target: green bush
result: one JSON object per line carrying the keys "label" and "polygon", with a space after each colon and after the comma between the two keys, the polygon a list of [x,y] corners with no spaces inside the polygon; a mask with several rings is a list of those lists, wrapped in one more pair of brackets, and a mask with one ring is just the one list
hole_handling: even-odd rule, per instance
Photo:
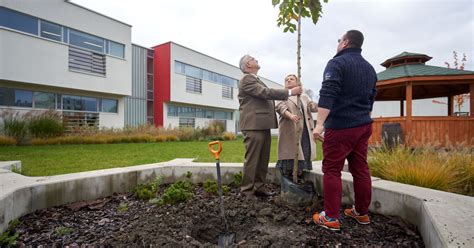
{"label": "green bush", "polygon": [[161,183],[162,180],[161,177],[156,177],[152,182],[144,184],[140,184],[135,187],[132,191],[135,197],[142,200],[148,200],[154,198],[156,195],[158,187]]}
{"label": "green bush", "polygon": [[62,227],[57,227],[55,230],[55,234],[60,237],[71,234],[74,230],[72,228],[61,226]]}
{"label": "green bush", "polygon": [[14,137],[17,141],[17,143],[22,143],[23,140],[27,134],[27,130],[28,124],[26,116],[22,116],[19,112],[15,112],[8,110],[3,112],[1,116],[3,119],[3,131],[6,136]]}
{"label": "green bush", "polygon": [[160,198],[151,200],[150,202],[159,205],[169,204],[173,205],[178,203],[181,202],[185,202],[191,198],[192,198],[193,194],[191,191],[192,189],[192,183],[191,183],[187,181],[179,181],[172,184],[165,190],[163,194]]}
{"label": "green bush", "polygon": [[234,179],[233,181],[234,185],[238,187],[239,186],[241,185],[243,176],[243,172],[241,170],[240,172],[233,175],[233,179]]}
{"label": "green bush", "polygon": [[16,241],[19,236],[19,233],[15,231],[15,229],[20,223],[21,222],[17,219],[13,219],[15,220],[10,221],[8,229],[0,236],[0,247],[7,247],[16,246]]}
{"label": "green bush", "polygon": [[[217,194],[218,192],[218,186],[216,181],[207,179],[209,180],[206,180],[203,185],[204,189],[205,192],[211,194]],[[224,194],[229,192],[230,190],[230,188],[226,185],[222,185],[222,189]]]}
{"label": "green bush", "polygon": [[63,135],[65,129],[62,122],[60,113],[52,110],[49,110],[40,114],[31,116],[28,127],[30,132],[31,136],[37,138],[44,138],[55,137]]}
{"label": "green bush", "polygon": [[388,180],[439,190],[473,196],[474,170],[474,155],[467,149],[454,149],[447,151],[442,150],[431,147],[418,147],[414,149],[403,146],[399,146],[391,149],[374,149],[369,152],[369,166],[373,176]]}

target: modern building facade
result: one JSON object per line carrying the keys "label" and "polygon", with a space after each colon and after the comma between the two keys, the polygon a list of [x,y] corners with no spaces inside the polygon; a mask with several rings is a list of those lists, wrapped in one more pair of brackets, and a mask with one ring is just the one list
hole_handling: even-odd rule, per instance
{"label": "modern building facade", "polygon": [[125,108],[125,126],[137,126],[154,123],[154,75],[153,71],[154,61],[154,51],[150,49],[134,44],[132,44],[132,91],[130,96],[125,97],[124,110]]}
{"label": "modern building facade", "polygon": [[124,127],[124,97],[132,95],[132,59],[131,26],[68,1],[60,0],[30,1],[24,0],[0,0],[0,110],[11,109],[21,112],[36,110],[55,109],[61,112],[65,121],[97,126]]}
{"label": "modern building facade", "polygon": [[[30,1],[26,0],[0,0],[0,112],[10,109],[22,113],[52,109],[60,111],[66,124],[114,128],[152,124],[165,127],[203,127],[214,121],[221,122],[228,132],[237,132],[239,115],[238,110],[239,105],[237,97],[239,80],[243,75],[238,67],[172,42],[161,44],[151,49],[131,43],[131,26],[127,24],[65,0]],[[283,86],[263,78],[268,87],[279,88]]]}
{"label": "modern building facade", "polygon": [[[167,127],[203,127],[214,121],[221,122],[228,132],[238,132],[238,111],[239,103],[237,98],[239,81],[243,74],[238,67],[172,42],[168,42],[154,47],[155,57],[154,71],[157,75],[154,80],[155,94],[154,110],[155,114],[155,125]],[[282,88],[283,86],[266,79],[263,79],[267,86],[273,88]]]}

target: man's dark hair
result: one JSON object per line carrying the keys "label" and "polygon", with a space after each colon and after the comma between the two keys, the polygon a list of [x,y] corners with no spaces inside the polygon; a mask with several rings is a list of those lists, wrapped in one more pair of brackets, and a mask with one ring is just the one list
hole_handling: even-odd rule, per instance
{"label": "man's dark hair", "polygon": [[361,48],[364,40],[364,36],[363,35],[360,31],[356,30],[350,30],[346,33],[345,37],[349,42],[349,47],[352,47]]}

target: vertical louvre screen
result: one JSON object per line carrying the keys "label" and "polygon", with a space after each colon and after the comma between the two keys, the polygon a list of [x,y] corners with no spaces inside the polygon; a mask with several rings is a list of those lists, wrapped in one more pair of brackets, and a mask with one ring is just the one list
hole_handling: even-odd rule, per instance
{"label": "vertical louvre screen", "polygon": [[197,93],[202,93],[202,83],[201,79],[196,78],[187,76],[186,79],[186,92]]}
{"label": "vertical louvre screen", "polygon": [[106,62],[105,55],[73,47],[69,47],[69,68],[73,70],[83,71],[95,74],[104,75],[105,77],[106,71]]}
{"label": "vertical louvre screen", "polygon": [[222,88],[222,97],[225,98],[229,99],[233,99],[233,88],[229,86],[225,85],[223,85]]}

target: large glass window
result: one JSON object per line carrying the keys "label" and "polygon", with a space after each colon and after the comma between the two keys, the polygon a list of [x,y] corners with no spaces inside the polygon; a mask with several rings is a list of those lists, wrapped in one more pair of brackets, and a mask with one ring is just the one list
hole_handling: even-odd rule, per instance
{"label": "large glass window", "polygon": [[97,111],[97,100],[96,98],[88,97],[74,96],[68,95],[64,95],[62,101],[64,110],[88,111],[98,112]]}
{"label": "large glass window", "polygon": [[201,78],[203,77],[201,69],[193,66],[185,65],[185,73],[188,77],[189,76],[197,78]]}
{"label": "large glass window", "polygon": [[168,116],[178,116],[178,107],[172,105],[168,105]]}
{"label": "large glass window", "polygon": [[32,91],[20,90],[15,90],[15,101],[14,106],[27,107],[32,107],[33,97],[33,93]]}
{"label": "large glass window", "polygon": [[110,41],[107,42],[109,43],[108,52],[109,54],[115,56],[122,58],[124,58],[124,50],[125,46],[122,44],[116,42]]}
{"label": "large glass window", "polygon": [[62,26],[51,23],[41,20],[40,25],[40,36],[46,38],[58,41],[62,41]]}
{"label": "large glass window", "polygon": [[215,111],[215,115],[214,118],[217,119],[225,119],[227,118],[226,113],[227,112],[221,111]]}
{"label": "large glass window", "polygon": [[9,28],[28,33],[38,35],[38,19],[34,17],[27,15],[21,13],[4,7],[0,7],[0,25]]}
{"label": "large glass window", "polygon": [[82,101],[84,102],[85,111],[91,111],[96,112],[97,110],[97,100],[96,98],[86,97],[82,97]]}
{"label": "large glass window", "polygon": [[195,109],[191,107],[179,107],[179,116],[188,117],[195,117]]}
{"label": "large glass window", "polygon": [[117,113],[118,106],[118,102],[117,100],[107,99],[101,99],[101,110],[102,112],[113,113]]}
{"label": "large glass window", "polygon": [[104,39],[91,35],[85,33],[70,29],[69,32],[69,43],[77,46],[95,51],[102,53],[104,53]]}
{"label": "large glass window", "polygon": [[34,92],[34,106],[35,108],[54,109],[55,107],[55,99],[56,97],[54,93]]}
{"label": "large glass window", "polygon": [[180,62],[176,61],[175,62],[175,73],[177,73],[184,74],[185,72],[184,68],[184,64]]}
{"label": "large glass window", "polygon": [[193,118],[179,118],[179,125],[180,129],[182,127],[190,127],[194,128],[195,126],[195,119]]}

